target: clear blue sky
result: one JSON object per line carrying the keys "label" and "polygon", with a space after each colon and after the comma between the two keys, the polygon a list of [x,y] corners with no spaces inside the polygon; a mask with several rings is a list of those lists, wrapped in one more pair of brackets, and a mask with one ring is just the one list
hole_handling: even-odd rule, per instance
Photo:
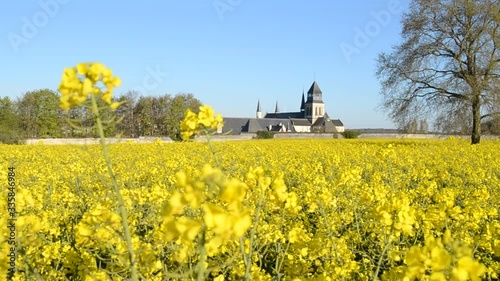
{"label": "clear blue sky", "polygon": [[359,0],[341,1],[319,0],[163,0],[127,1],[25,0],[21,1],[5,1],[0,12],[0,61],[4,64],[0,69],[0,96],[18,97],[28,91],[43,88],[57,89],[63,69],[79,62],[98,61],[108,66],[124,81],[117,94],[137,89],[144,95],[191,93],[225,116],[236,117],[254,117],[258,98],[264,111],[272,112],[278,99],[281,111],[298,111],[300,104],[302,89],[307,91],[315,78],[323,92],[326,110],[332,118],[340,118],[347,128],[390,128],[394,125],[384,117],[384,113],[375,110],[380,101],[380,86],[374,75],[377,55],[382,51],[387,51],[400,40],[400,17],[408,8],[409,0]]}

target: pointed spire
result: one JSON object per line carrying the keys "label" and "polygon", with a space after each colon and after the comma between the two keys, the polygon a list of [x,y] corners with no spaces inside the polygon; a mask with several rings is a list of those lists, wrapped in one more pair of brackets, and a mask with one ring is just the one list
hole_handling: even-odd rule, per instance
{"label": "pointed spire", "polygon": [[276,101],[275,112],[275,113],[279,113],[278,101]]}
{"label": "pointed spire", "polygon": [[262,119],[262,114],[261,109],[260,100],[259,98],[257,106],[256,117],[260,119],[261,117]]}
{"label": "pointed spire", "polygon": [[302,98],[300,110],[301,112],[305,111],[305,99],[304,90],[303,88],[302,97]]}

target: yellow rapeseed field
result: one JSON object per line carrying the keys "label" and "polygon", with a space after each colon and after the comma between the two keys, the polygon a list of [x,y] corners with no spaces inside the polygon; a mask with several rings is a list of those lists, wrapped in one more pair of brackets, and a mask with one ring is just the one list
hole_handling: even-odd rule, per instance
{"label": "yellow rapeseed field", "polygon": [[[115,119],[103,120],[96,99],[101,98],[113,111],[122,105],[112,99],[113,91],[122,81],[101,63],[81,63],[74,67],[65,69],[59,87],[61,108],[65,110],[81,106],[87,107],[95,118],[101,141],[101,146],[47,146],[42,144],[31,146],[0,146],[0,182],[5,186],[1,194],[0,278],[21,280],[295,280],[498,280],[500,269],[500,141],[494,139],[472,147],[465,140],[421,141],[279,140],[211,143],[156,143],[143,145],[130,143],[105,145],[103,128]],[[182,139],[188,140],[194,135],[215,130],[224,120],[209,106],[203,105],[197,113],[187,110],[180,126]]]}
{"label": "yellow rapeseed field", "polygon": [[[264,140],[206,143],[164,143],[140,144],[126,143],[109,145],[110,159],[126,210],[138,279],[146,280],[314,280],[498,280],[500,269],[500,140],[486,140],[472,147],[467,140],[333,140]],[[9,274],[9,249],[15,247],[17,255],[13,280],[128,280],[132,274],[119,208],[100,146],[51,146],[40,144],[29,146],[0,146],[0,182],[4,188],[0,196],[1,230],[0,280]],[[15,181],[16,218],[14,243],[9,233],[8,183]]]}

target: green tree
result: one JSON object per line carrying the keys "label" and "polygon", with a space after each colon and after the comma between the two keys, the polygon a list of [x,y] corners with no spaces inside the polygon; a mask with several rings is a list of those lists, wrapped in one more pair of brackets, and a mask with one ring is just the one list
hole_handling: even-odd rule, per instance
{"label": "green tree", "polygon": [[174,97],[167,94],[155,97],[147,97],[141,96],[137,98],[137,92],[129,92],[118,97],[117,101],[125,103],[117,109],[116,113],[121,122],[118,124],[117,131],[123,135],[128,137],[149,136],[163,136],[167,135],[175,140],[180,140],[180,122],[184,117],[184,113],[188,108],[196,112],[202,103],[191,94],[178,94]]}
{"label": "green tree", "polygon": [[165,136],[168,135],[167,127],[164,121],[168,116],[172,102],[172,98],[169,94],[165,94],[157,98],[157,102],[155,104],[155,113],[154,117],[155,121],[155,124],[157,124],[158,132],[161,136]]}
{"label": "green tree", "polygon": [[[64,124],[63,125],[63,137],[95,138],[99,137],[99,131],[97,127],[97,117],[92,112],[92,102],[89,98],[79,106],[71,108],[68,112],[63,111]],[[115,137],[117,130],[117,117],[116,112],[111,109],[109,105],[100,98],[96,98],[96,103],[98,107],[101,118],[103,132],[105,137]]]}
{"label": "green tree", "polygon": [[[99,113],[101,117],[103,127],[104,137],[115,137],[117,132],[116,123],[117,118],[115,113],[109,106],[109,105],[100,98],[96,101],[99,108]],[[96,120],[97,122],[96,116],[92,114],[90,120],[90,124],[92,128],[92,137],[98,138],[99,134],[97,125]]]}
{"label": "green tree", "polygon": [[75,127],[69,124],[69,122],[65,122],[63,126],[63,133],[65,137],[78,137],[76,138],[85,137],[89,137],[91,134],[91,127],[93,123],[90,119],[91,117],[91,112],[88,107],[84,106],[74,107],[69,110],[65,117],[78,127]]}
{"label": "green tree", "polygon": [[24,94],[22,98],[18,100],[17,107],[22,129],[26,132],[26,137],[31,138],[61,137],[64,120],[63,110],[59,109],[59,95],[54,91],[47,89],[41,89],[39,90],[31,91]]}
{"label": "green tree", "polygon": [[3,143],[10,144],[19,143],[23,141],[23,133],[20,127],[20,122],[19,117],[16,113],[15,105],[8,96],[0,99],[0,142]]}
{"label": "green tree", "polygon": [[163,121],[166,127],[169,136],[172,140],[179,141],[181,140],[180,133],[180,123],[183,119],[186,110],[189,109],[195,112],[197,112],[202,104],[200,100],[196,99],[193,94],[187,93],[189,94],[177,94],[171,101],[168,112]]}
{"label": "green tree", "polygon": [[500,94],[497,87],[500,76],[500,2],[496,0],[413,0],[410,5],[410,11],[402,17],[402,42],[394,47],[391,53],[379,54],[377,75],[382,84],[382,94],[383,98],[381,106],[396,123],[403,124],[409,120],[433,114],[440,120],[452,119],[465,113],[471,123],[471,143],[476,144],[480,142],[482,119],[498,114]]}
{"label": "green tree", "polygon": [[154,132],[154,128],[153,109],[153,97],[147,97],[141,96],[138,100],[137,104],[134,109],[133,113],[136,118],[138,136],[153,136]]}
{"label": "green tree", "polygon": [[137,117],[134,112],[138,102],[137,100],[138,94],[134,91],[130,91],[126,93],[121,95],[117,99],[118,102],[124,103],[116,110],[116,114],[121,121],[117,125],[117,131],[125,137],[137,137],[138,131],[137,121]]}
{"label": "green tree", "polygon": [[346,139],[357,139],[361,134],[361,132],[360,131],[352,130],[346,130],[340,134]]}

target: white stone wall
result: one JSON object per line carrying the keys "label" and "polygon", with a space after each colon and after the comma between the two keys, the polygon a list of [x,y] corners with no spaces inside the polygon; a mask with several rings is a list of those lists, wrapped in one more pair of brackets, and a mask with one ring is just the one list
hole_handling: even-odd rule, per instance
{"label": "white stone wall", "polygon": [[[366,133],[359,136],[360,139],[446,139],[450,137],[466,139],[470,139],[470,136],[462,135],[461,136],[455,135],[427,134],[378,134]],[[99,144],[99,139],[90,138],[70,139],[55,139],[27,139],[26,144],[31,145],[35,145],[40,143],[48,145],[60,145],[69,144],[86,145]],[[282,139],[319,139],[317,138],[326,139],[333,138],[334,134],[330,133],[277,133],[273,138]],[[252,134],[233,135],[214,135],[210,137],[211,141],[227,141],[250,140],[257,135]],[[106,143],[123,143],[127,142],[140,143],[153,143],[159,138],[151,137],[132,138],[126,138],[121,139],[115,138],[110,138],[106,139]],[[484,135],[480,139],[496,139],[500,140],[500,136]],[[206,142],[206,137],[200,136],[194,140],[198,142]],[[160,138],[162,142],[167,143],[173,142],[170,138]],[[338,138],[342,138],[341,134],[337,134]]]}
{"label": "white stone wall", "polygon": [[310,126],[299,126],[295,125],[294,128],[295,132],[303,133],[308,132],[310,132]]}
{"label": "white stone wall", "polygon": [[[86,145],[99,144],[101,139],[95,138],[70,138],[66,139],[60,138],[48,138],[46,139],[30,139],[26,140],[26,144],[30,145],[44,143],[42,144],[55,145],[74,144],[81,145]],[[115,143],[124,143],[128,142],[139,143],[151,143],[155,142],[158,138],[154,137],[142,137],[138,138],[107,138],[106,143],[114,144]],[[160,138],[164,143],[170,142],[174,142],[169,138]]]}

